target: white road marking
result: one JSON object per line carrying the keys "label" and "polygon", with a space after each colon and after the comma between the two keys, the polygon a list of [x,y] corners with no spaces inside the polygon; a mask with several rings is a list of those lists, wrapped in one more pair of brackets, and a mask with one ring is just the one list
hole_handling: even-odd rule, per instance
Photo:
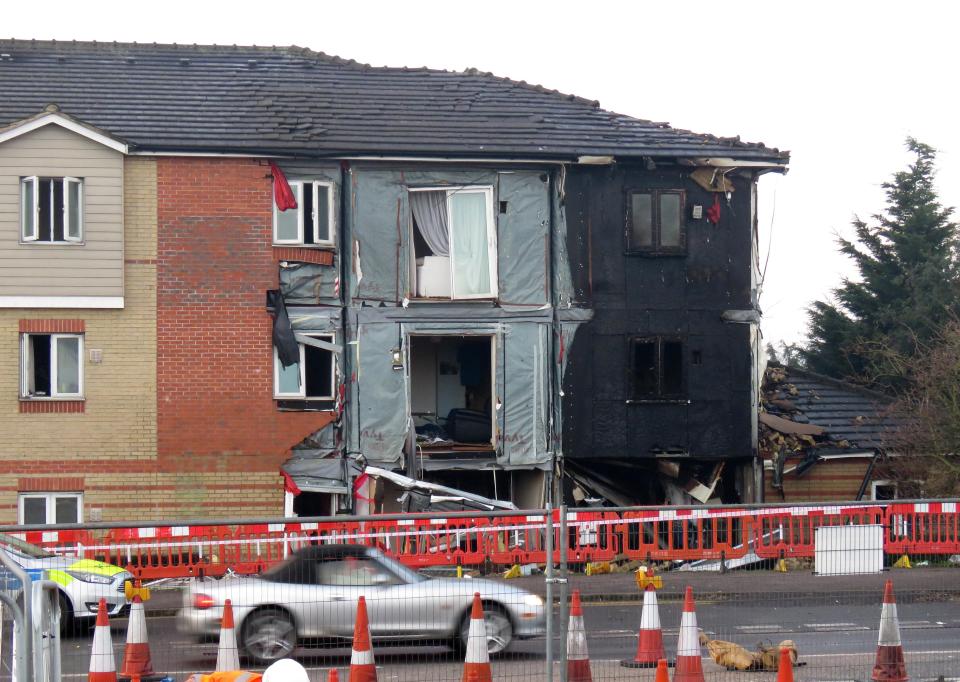
{"label": "white road marking", "polygon": [[784,631],[785,629],[782,625],[774,624],[755,624],[753,625],[747,625],[735,626],[735,630],[762,633],[770,633]]}
{"label": "white road marking", "polygon": [[899,621],[900,629],[924,629],[941,627],[939,624],[934,624],[926,620],[922,620],[918,621]]}
{"label": "white road marking", "polygon": [[827,630],[862,631],[871,630],[871,627],[848,622],[844,622],[840,623],[823,623],[803,624],[803,627],[815,630]]}

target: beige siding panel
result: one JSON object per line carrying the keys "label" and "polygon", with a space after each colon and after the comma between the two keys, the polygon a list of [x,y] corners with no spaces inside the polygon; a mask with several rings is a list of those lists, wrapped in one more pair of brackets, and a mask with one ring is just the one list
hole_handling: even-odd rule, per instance
{"label": "beige siding panel", "polygon": [[[122,296],[124,271],[123,216],[123,154],[55,125],[49,125],[0,144],[0,296],[59,295],[90,296]],[[31,176],[76,176],[84,179],[84,243],[70,246],[20,243],[20,177]]]}

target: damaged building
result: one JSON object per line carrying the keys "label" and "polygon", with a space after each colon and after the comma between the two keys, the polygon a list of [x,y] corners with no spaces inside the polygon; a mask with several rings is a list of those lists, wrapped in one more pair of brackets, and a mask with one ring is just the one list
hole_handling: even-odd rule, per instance
{"label": "damaged building", "polygon": [[903,420],[893,411],[893,400],[884,394],[795,367],[772,365],[766,369],[763,386],[759,433],[760,451],[764,469],[765,501],[799,502],[843,500],[888,500],[898,497],[897,484],[884,476],[886,459],[895,455],[896,432]]}
{"label": "damaged building", "polygon": [[[1,352],[16,360],[1,364],[4,392],[2,478],[11,514],[22,521],[57,522],[60,498],[75,500],[71,520],[287,513],[305,515],[427,509],[540,507],[548,500],[645,503],[758,499],[762,485],[756,445],[760,363],[756,277],[756,185],[759,174],[785,170],[788,154],[762,145],[696,134],[602,110],[598,103],[485,73],[371,67],[303,49],[0,41],[0,178],[12,208],[1,215],[0,238],[14,267],[0,281]],[[41,452],[59,451],[56,466]]]}

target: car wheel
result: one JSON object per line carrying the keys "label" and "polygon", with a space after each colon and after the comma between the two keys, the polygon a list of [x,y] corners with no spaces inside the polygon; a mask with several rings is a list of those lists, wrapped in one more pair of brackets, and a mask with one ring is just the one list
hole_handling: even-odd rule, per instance
{"label": "car wheel", "polygon": [[296,628],[290,613],[278,608],[263,608],[252,613],[244,620],[241,637],[241,648],[244,654],[257,664],[266,665],[274,661],[291,656],[296,647],[297,639]]}
{"label": "car wheel", "polygon": [[[500,653],[507,649],[513,637],[513,626],[507,613],[502,607],[496,604],[483,604],[488,653],[492,655]],[[466,651],[469,637],[470,613],[468,610],[461,624],[460,633],[457,644],[459,649]]]}

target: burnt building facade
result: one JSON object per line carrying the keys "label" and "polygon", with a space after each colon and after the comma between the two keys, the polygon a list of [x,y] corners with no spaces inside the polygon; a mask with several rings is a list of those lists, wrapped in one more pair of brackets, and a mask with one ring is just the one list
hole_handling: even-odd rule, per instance
{"label": "burnt building facade", "polygon": [[571,169],[566,178],[567,247],[571,258],[575,304],[592,309],[592,319],[577,329],[563,377],[563,448],[568,474],[586,491],[625,503],[758,500],[756,422],[761,354],[758,325],[756,245],[756,168],[738,168],[733,162],[653,158],[644,163],[623,163]]}

